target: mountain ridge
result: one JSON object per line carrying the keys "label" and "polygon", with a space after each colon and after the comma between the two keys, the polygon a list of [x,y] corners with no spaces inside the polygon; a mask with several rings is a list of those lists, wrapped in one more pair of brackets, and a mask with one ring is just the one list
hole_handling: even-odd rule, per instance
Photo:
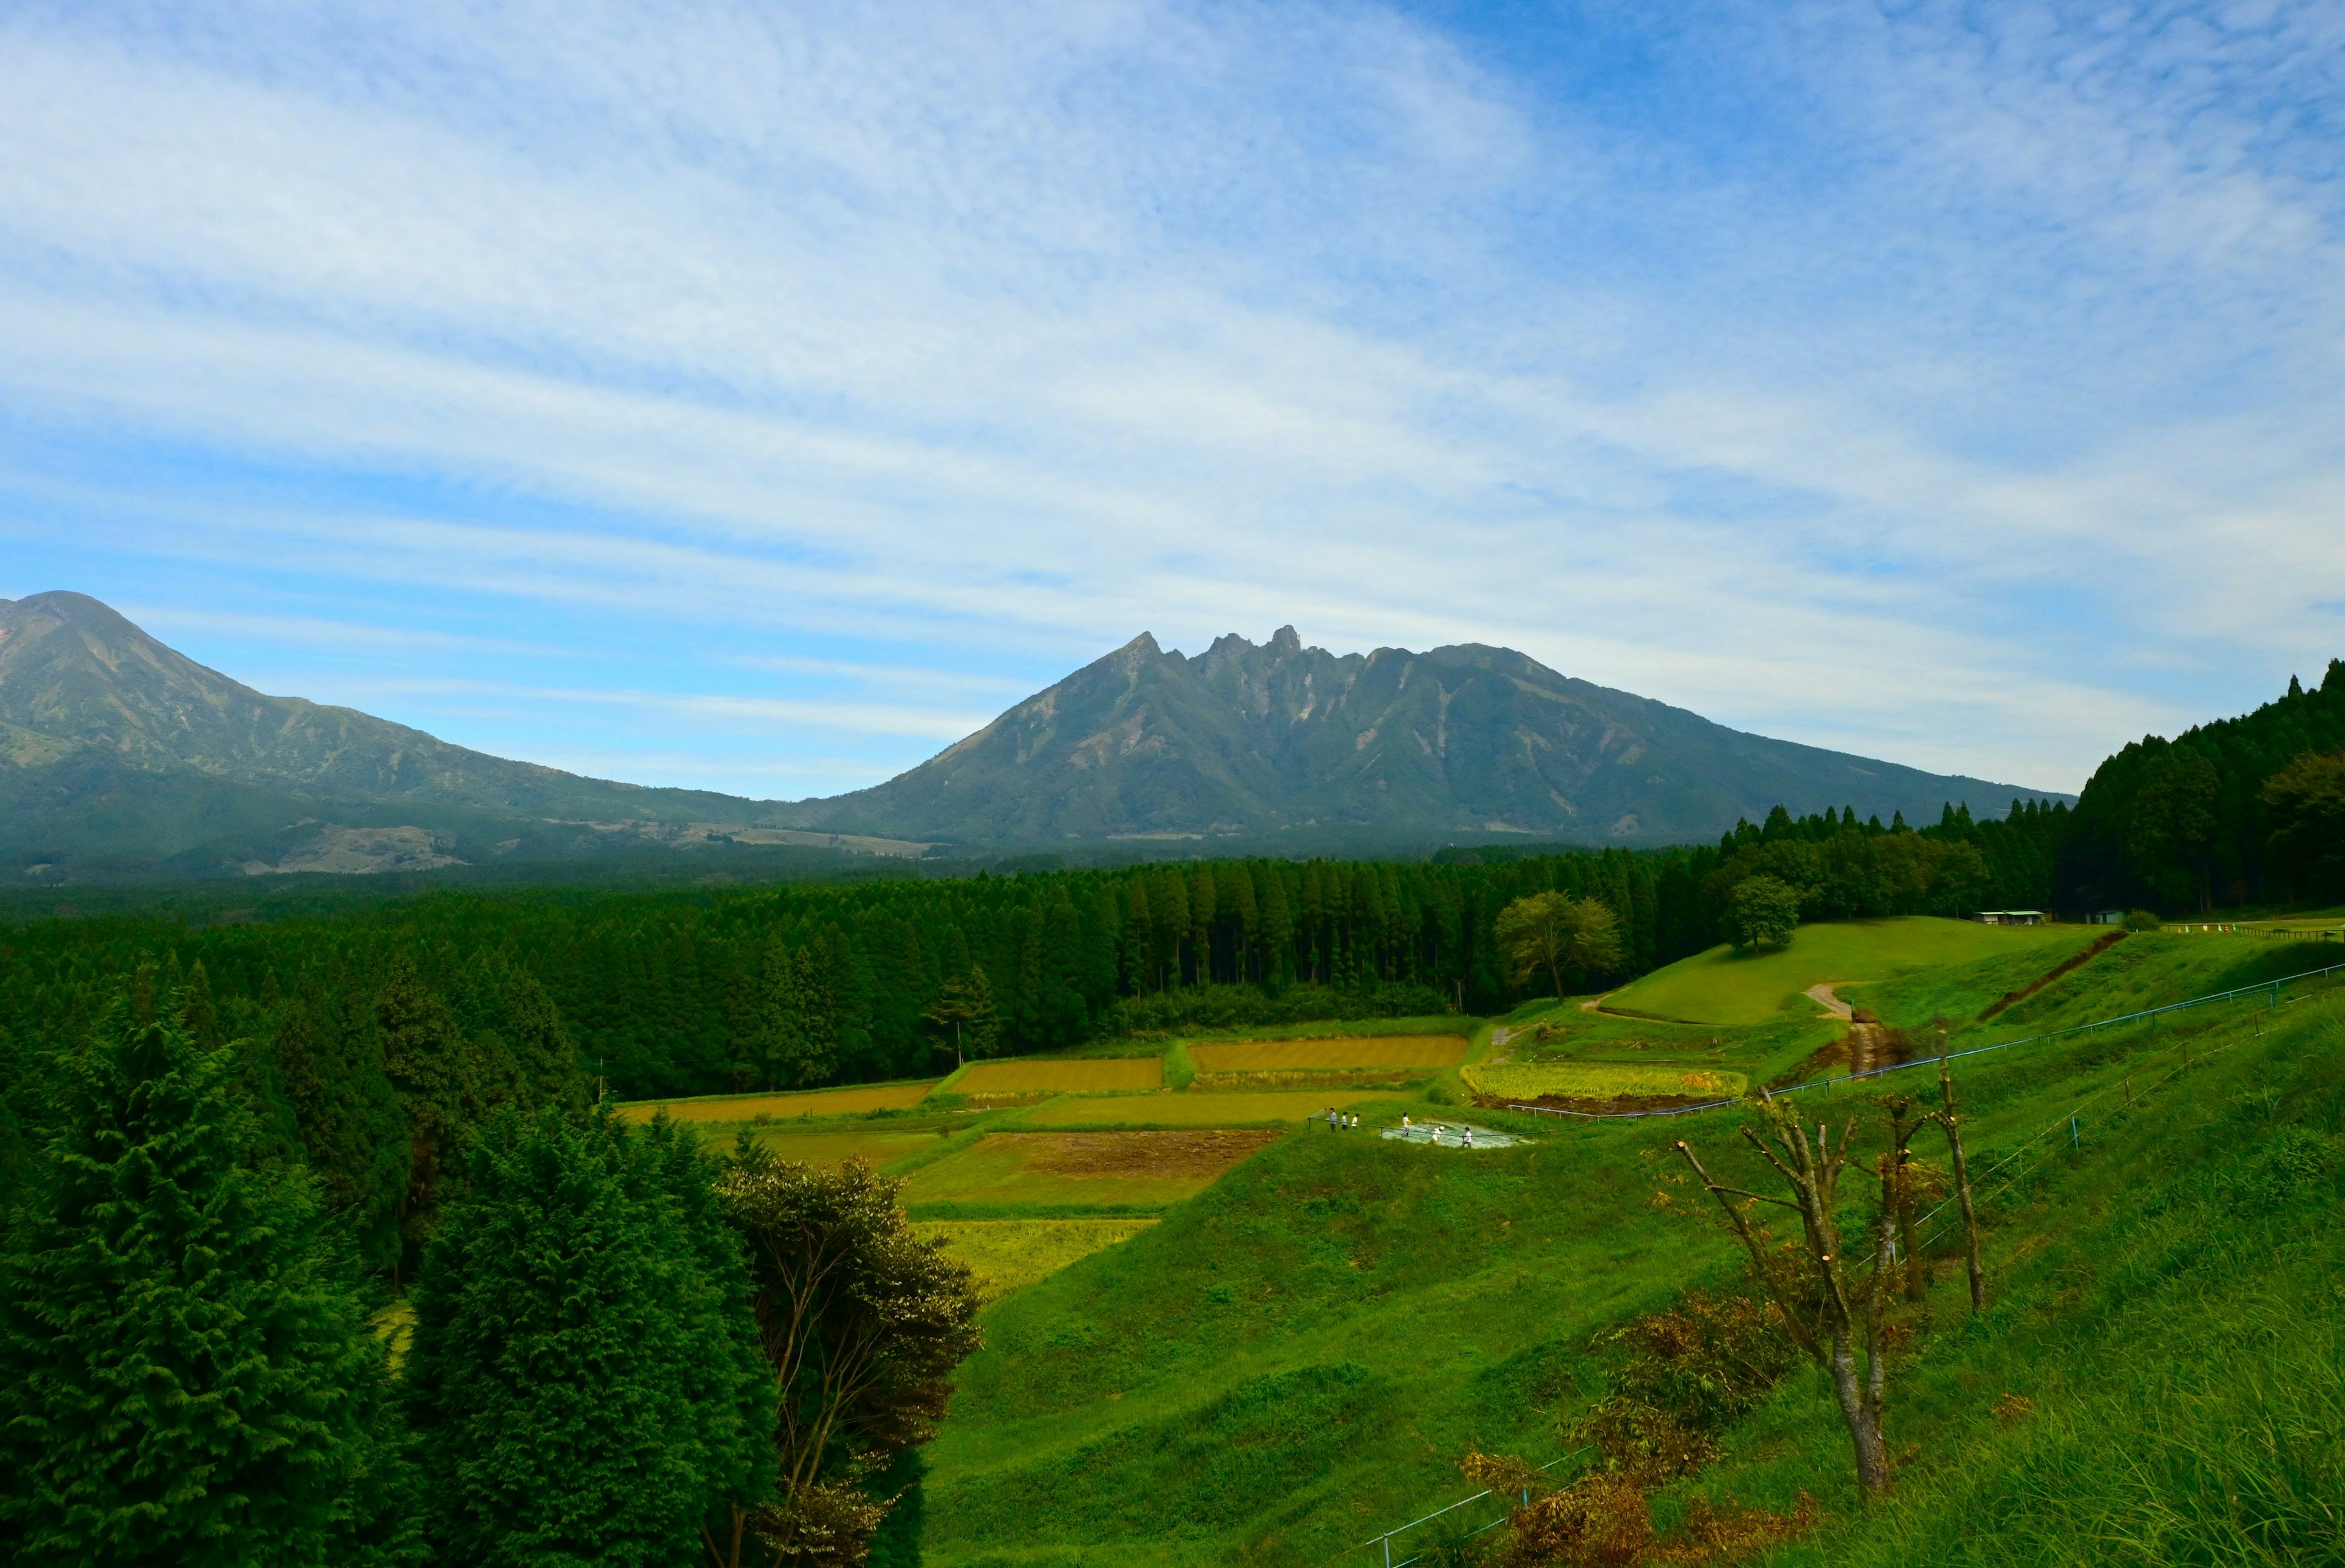
{"label": "mountain ridge", "polygon": [[33,870],[110,857],[146,875],[342,867],[427,868],[501,859],[566,859],[645,846],[715,851],[777,846],[896,856],[1150,841],[1396,848],[1497,836],[1640,845],[1708,838],[1773,806],[1934,814],[1945,800],[1993,814],[2016,795],[2068,798],[1749,735],[1664,703],[1562,675],[1515,651],[1477,643],[1341,654],[1305,645],[1290,625],[1260,645],[1230,632],[1192,656],[1142,633],[1018,703],[919,765],[867,790],[793,804],[595,779],[475,751],[358,710],[266,694],[177,652],[94,597],[61,591],[0,602],[0,846]]}
{"label": "mountain ridge", "polygon": [[2066,794],[1924,770],[1731,730],[1683,709],[1558,673],[1516,651],[1476,643],[1339,655],[1304,645],[1290,625],[1259,645],[1228,633],[1194,656],[1166,651],[1146,632],[1018,704],[921,765],[864,791],[784,808],[801,825],[960,842],[1017,842],[1335,828],[1569,835],[1591,842],[1678,842],[1711,837],[1782,803],[1796,813],[1853,805],[1862,814],[1935,814],[1948,801],[1997,813],[2014,797],[2070,799]]}

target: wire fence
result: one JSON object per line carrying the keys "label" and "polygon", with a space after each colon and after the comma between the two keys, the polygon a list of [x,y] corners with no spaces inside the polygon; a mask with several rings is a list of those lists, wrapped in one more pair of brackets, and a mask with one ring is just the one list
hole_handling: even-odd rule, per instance
{"label": "wire fence", "polygon": [[[1393,1543],[1399,1537],[1462,1509],[1499,1494],[1493,1489],[1486,1489],[1372,1538],[1347,1551],[1345,1554],[1382,1547],[1382,1568],[1406,1568],[1421,1561],[1426,1553],[1421,1550],[1396,1561],[1393,1555]],[[1472,1539],[1505,1523],[1515,1504],[1509,1502],[1499,1516],[1464,1533],[1460,1539]],[[1590,1451],[1585,1446],[1535,1468],[1537,1473],[1545,1473]],[[1530,1496],[1527,1489],[1520,1495],[1521,1503],[1527,1505]]]}
{"label": "wire fence", "polygon": [[[2141,1086],[2137,1095],[2145,1098],[2197,1067],[2251,1041],[2240,1040],[2211,1050],[2197,1049],[2186,1039],[2152,1057],[2138,1068],[2075,1102],[1995,1160],[1972,1180],[1974,1203],[1983,1204],[1999,1198],[2057,1152],[2056,1134],[2066,1127],[2075,1146],[2080,1142],[2082,1118],[2098,1104],[2122,1092],[2129,1107],[2137,1102],[2136,1078],[2165,1063],[2169,1068]],[[2043,1042],[2258,995],[2269,995],[2273,1011],[2282,1005],[2281,988],[2298,982],[2325,978],[2345,967],[2340,964],[2075,1027],[1866,1072],[1812,1081],[1794,1087],[1807,1088],[1858,1080],[2028,1044]],[[1345,1554],[1382,1547],[1382,1568],[1409,1568],[1426,1556],[1422,1549],[1396,1560],[1392,1544],[1411,1532],[1497,1494],[1487,1489],[1369,1539]],[[1685,1115],[1741,1104],[1727,1098],[1698,1105],[1626,1113],[1560,1113],[1557,1108],[1510,1106],[1506,1108],[1606,1119]],[[1918,1249],[1944,1235],[1941,1223],[1959,1203],[1959,1196],[1952,1193],[1914,1221],[1914,1245]],[[1503,1525],[1515,1504],[1508,1503],[1504,1513],[1464,1533],[1468,1540]],[[1542,1473],[1589,1452],[1585,1446],[1538,1468]],[[2011,1167],[2033,1150],[2035,1156],[2015,1169]]]}
{"label": "wire fence", "polygon": [[[1811,1080],[1767,1093],[1791,1094],[1873,1079],[1950,1061],[2053,1041],[2267,993],[2277,1008],[2281,987],[2331,976],[2345,967],[2339,964],[2076,1026],[1954,1052],[1944,1052],[1909,1061]],[[1552,1107],[1510,1103],[1501,1108],[1518,1112],[1592,1120],[1643,1119],[1688,1116],[1742,1105],[1741,1098],[1727,1097],[1681,1106],[1609,1112],[1580,1111]]]}

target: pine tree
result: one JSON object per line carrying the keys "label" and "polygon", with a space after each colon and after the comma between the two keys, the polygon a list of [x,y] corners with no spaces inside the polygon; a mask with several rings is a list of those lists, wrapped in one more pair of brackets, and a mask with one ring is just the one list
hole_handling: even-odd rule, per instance
{"label": "pine tree", "polygon": [[254,1163],[250,1117],[236,1100],[232,1052],[200,1050],[184,1022],[117,1007],[64,1066],[65,1103],[30,1197],[0,1255],[0,1374],[10,1392],[10,1418],[0,1431],[10,1482],[0,1500],[0,1528],[26,1564],[168,1564],[197,1568],[391,1562],[400,1555],[396,1449],[390,1438],[382,1353],[330,1252],[315,1184],[299,1170]]}
{"label": "pine tree", "polygon": [[431,1241],[416,1294],[416,1330],[405,1372],[436,1562],[452,1568],[546,1568],[583,1563],[646,1568],[705,1557],[704,1530],[736,1506],[756,1503],[771,1455],[771,1377],[756,1342],[744,1254],[718,1220],[708,1161],[676,1130],[634,1131],[600,1111],[576,1122],[547,1110],[528,1120],[509,1111],[483,1129],[464,1198],[451,1206]]}

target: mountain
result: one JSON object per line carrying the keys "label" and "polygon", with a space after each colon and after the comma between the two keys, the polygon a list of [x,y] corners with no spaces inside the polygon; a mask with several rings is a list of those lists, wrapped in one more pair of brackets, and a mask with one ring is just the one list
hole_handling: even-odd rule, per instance
{"label": "mountain", "polygon": [[[460,860],[567,855],[648,841],[675,843],[721,830],[735,841],[771,818],[770,805],[709,792],[651,788],[594,779],[484,754],[353,710],[262,693],[172,650],[97,600],[74,592],[49,592],[0,604],[0,845],[30,867],[97,862],[127,871],[429,869]],[[801,841],[808,835],[782,830],[775,841]]]}
{"label": "mountain", "polygon": [[1074,842],[1216,840],[1389,849],[1497,835],[1639,845],[1709,838],[1781,803],[1797,813],[1852,804],[1860,813],[1934,817],[1947,800],[1994,812],[2025,791],[1744,734],[1667,705],[1560,675],[1516,652],[1475,645],[1339,656],[1304,646],[1289,627],[1261,647],[1231,634],[1194,658],[1164,651],[1146,634],[1030,698],[924,764],[871,790],[792,804],[598,780],[479,753],[353,710],[263,693],[180,655],[92,597],[51,592],[0,604],[0,853],[34,880],[261,872],[425,871],[452,865],[691,850],[705,857],[775,851],[919,855],[940,845],[1030,849]]}
{"label": "mountain", "polygon": [[1164,651],[1147,633],[1020,703],[928,763],[877,787],[796,807],[787,819],[810,828],[969,843],[1320,833],[1528,835],[1587,843],[1709,840],[1782,803],[1795,814],[1853,804],[1860,814],[1934,819],[1949,801],[1988,814],[2043,791],[1920,770],[1734,731],[1670,705],[1561,675],[1517,652],[1475,644],[1338,656],[1304,644],[1290,626],[1259,646],[1233,633],[1193,658]]}

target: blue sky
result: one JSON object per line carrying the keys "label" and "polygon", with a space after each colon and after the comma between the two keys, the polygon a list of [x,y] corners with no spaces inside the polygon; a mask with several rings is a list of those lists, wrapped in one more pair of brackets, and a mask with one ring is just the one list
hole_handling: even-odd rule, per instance
{"label": "blue sky", "polygon": [[19,4],[0,30],[0,598],[68,587],[102,596],[193,656],[267,690],[353,704],[471,745],[604,775],[793,799],[878,782],[1144,628],[1177,648],[1285,624],[1337,651],[1480,640],[1750,729],[1944,770],[2070,790],[2125,739],[2251,706],[2345,652],[2345,15],[2333,5],[1493,5],[505,4]]}

